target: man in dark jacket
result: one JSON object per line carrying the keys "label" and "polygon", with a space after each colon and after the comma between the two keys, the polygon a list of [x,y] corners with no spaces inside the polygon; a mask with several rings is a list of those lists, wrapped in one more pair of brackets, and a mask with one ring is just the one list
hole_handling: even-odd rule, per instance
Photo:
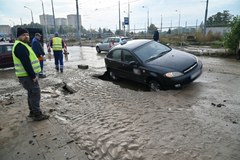
{"label": "man in dark jacket", "polygon": [[157,29],[154,31],[153,38],[153,40],[159,42],[159,33]]}
{"label": "man in dark jacket", "polygon": [[40,105],[41,94],[37,76],[38,74],[41,70],[39,62],[34,52],[30,46],[28,45],[29,39],[29,34],[27,30],[23,28],[18,28],[17,31],[17,39],[14,44],[13,48],[12,53],[15,69],[15,73],[23,87],[23,88],[27,90],[28,94],[28,105],[30,112],[31,113],[27,116],[33,118],[33,120],[37,121],[44,120],[49,118],[49,115],[47,115],[43,114],[41,110]]}
{"label": "man in dark jacket", "polygon": [[39,78],[44,78],[47,76],[43,74],[44,58],[45,53],[44,52],[43,48],[40,42],[41,38],[42,35],[39,33],[35,33],[35,37],[33,38],[32,43],[31,45],[33,50],[38,58],[39,61],[41,66],[41,72],[39,74]]}

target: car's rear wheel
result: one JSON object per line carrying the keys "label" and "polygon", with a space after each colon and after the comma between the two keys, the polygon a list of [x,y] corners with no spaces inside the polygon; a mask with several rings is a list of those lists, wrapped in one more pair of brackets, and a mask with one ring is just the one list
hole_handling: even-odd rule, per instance
{"label": "car's rear wheel", "polygon": [[161,85],[159,84],[160,83],[155,80],[150,80],[148,84],[151,91],[160,91],[161,89]]}
{"label": "car's rear wheel", "polygon": [[97,53],[101,53],[101,51],[99,47],[96,47],[96,49]]}

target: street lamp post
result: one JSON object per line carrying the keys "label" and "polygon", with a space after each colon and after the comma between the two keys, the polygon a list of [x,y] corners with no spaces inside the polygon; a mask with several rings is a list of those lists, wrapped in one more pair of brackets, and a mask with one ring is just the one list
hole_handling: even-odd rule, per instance
{"label": "street lamp post", "polygon": [[149,28],[149,8],[146,6],[142,6],[142,8],[147,8],[147,32]]}
{"label": "street lamp post", "polygon": [[48,39],[48,35],[47,26],[46,19],[45,15],[44,8],[43,0],[40,0],[42,3],[43,17],[45,28],[44,26],[46,34],[46,38]]}
{"label": "street lamp post", "polygon": [[8,20],[10,21],[14,24],[12,25],[15,26],[15,22],[10,19]]}
{"label": "street lamp post", "polygon": [[175,11],[179,13],[179,17],[178,28],[178,34],[180,34],[180,25],[181,13],[181,12],[177,10]]}
{"label": "street lamp post", "polygon": [[32,23],[34,23],[33,15],[32,11],[29,7],[25,6],[24,7],[24,8],[29,9],[31,11]]}

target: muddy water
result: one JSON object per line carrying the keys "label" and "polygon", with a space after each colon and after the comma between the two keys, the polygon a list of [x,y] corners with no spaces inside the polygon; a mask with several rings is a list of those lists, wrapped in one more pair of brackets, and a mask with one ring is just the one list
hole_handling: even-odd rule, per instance
{"label": "muddy water", "polygon": [[[74,68],[76,64],[86,64],[91,67],[87,70],[81,70],[77,69],[69,70],[64,76],[60,75],[61,80],[73,83],[78,90],[77,93],[58,97],[54,99],[59,105],[55,105],[50,101],[45,101],[46,106],[54,106],[57,110],[53,113],[59,121],[69,132],[81,149],[85,150],[88,154],[89,159],[99,160],[101,159],[112,160],[116,159],[121,160],[142,160],[203,159],[217,159],[221,160],[230,159],[239,159],[240,137],[240,121],[239,117],[240,113],[240,103],[239,99],[240,91],[240,65],[238,61],[230,59],[199,57],[203,62],[204,66],[204,71],[201,77],[191,84],[186,86],[179,90],[172,90],[157,92],[150,92],[139,87],[138,84],[127,81],[113,82],[99,79],[94,75],[100,75],[104,73],[103,55],[98,55],[94,48],[80,48],[75,47],[71,48],[75,52],[66,64],[66,67]],[[98,70],[98,68],[103,68],[102,70]]]}
{"label": "muddy water", "polygon": [[[240,107],[240,103],[239,99],[240,91],[240,62],[232,59],[227,59],[203,57],[198,57],[203,61],[204,69],[202,76],[191,84],[186,86],[179,90],[172,90],[157,92],[150,92],[146,90],[142,90],[139,84],[133,83],[125,80],[117,83],[106,80],[99,79],[96,75],[101,75],[105,72],[103,58],[105,54],[97,54],[95,48],[85,47],[69,47],[69,61],[65,63],[65,69],[63,74],[56,73],[53,68],[53,61],[46,61],[46,72],[48,77],[40,80],[43,98],[42,103],[46,110],[51,110],[51,116],[56,118],[74,139],[81,149],[85,150],[90,160],[183,160],[190,160],[194,159],[201,160],[210,160],[214,159],[223,160],[229,159],[234,160],[240,159]],[[78,91],[73,94],[65,94],[61,88],[62,82],[66,82]],[[89,69],[83,70],[76,67],[80,64],[84,64],[89,65]],[[4,79],[0,77],[0,83],[4,84]]]}

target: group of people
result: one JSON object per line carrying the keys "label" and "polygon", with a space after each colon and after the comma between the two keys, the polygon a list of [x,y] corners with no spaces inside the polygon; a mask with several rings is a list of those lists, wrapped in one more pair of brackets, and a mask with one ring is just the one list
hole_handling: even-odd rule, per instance
{"label": "group of people", "polygon": [[[15,73],[23,87],[23,88],[27,90],[29,113],[28,117],[31,117],[35,121],[39,121],[44,120],[49,118],[49,115],[43,113],[40,106],[41,94],[40,87],[38,82],[38,78],[44,78],[47,76],[43,74],[44,58],[43,60],[45,54],[44,50],[40,42],[42,35],[39,33],[35,33],[35,37],[33,39],[31,43],[31,48],[28,44],[30,40],[28,30],[20,27],[17,30],[17,38],[13,46],[12,54],[15,68]],[[51,40],[49,45],[52,49],[54,54],[55,63],[55,67],[56,71],[63,73],[63,67],[64,69],[63,60],[63,50],[65,46],[65,53],[66,51],[66,45],[63,40],[59,36],[57,31],[54,36]]]}

